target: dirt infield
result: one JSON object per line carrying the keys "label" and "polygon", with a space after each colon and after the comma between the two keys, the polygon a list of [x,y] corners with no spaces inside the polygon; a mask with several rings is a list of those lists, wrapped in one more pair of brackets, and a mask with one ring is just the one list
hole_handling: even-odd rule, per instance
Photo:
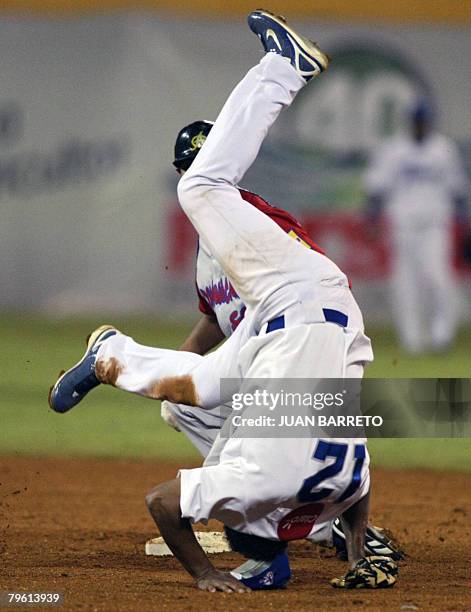
{"label": "dirt infield", "polygon": [[[375,471],[372,516],[374,522],[389,527],[410,556],[402,563],[398,584],[392,590],[339,592],[329,587],[328,580],[344,572],[345,564],[335,558],[330,550],[303,543],[292,544],[290,552],[294,577],[286,591],[247,594],[209,594],[198,591],[173,559],[148,558],[144,554],[144,542],[155,533],[144,503],[144,495],[151,486],[174,475],[177,466],[162,463],[103,460],[0,458],[0,590],[61,591],[64,595],[64,609],[110,610],[258,610],[265,609],[290,610],[471,610],[471,475],[413,471]],[[218,556],[217,565],[222,569],[230,569],[240,562],[240,557],[229,553]]]}

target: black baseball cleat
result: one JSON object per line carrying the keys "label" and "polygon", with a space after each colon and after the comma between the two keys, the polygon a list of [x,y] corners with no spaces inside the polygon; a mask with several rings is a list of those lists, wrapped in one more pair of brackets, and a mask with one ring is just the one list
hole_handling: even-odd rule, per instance
{"label": "black baseball cleat", "polygon": [[320,50],[317,44],[300,35],[286,23],[284,17],[275,15],[262,9],[258,9],[248,15],[248,23],[251,30],[259,37],[266,52],[273,52],[289,59],[291,64],[302,78],[307,82],[327,69],[331,58]]}
{"label": "black baseball cleat", "polygon": [[95,363],[98,350],[105,340],[119,333],[112,325],[104,325],[99,327],[91,333],[87,340],[87,349],[81,360],[66,372],[62,372],[54,385],[49,392],[49,405],[56,412],[63,413],[68,411],[81,401],[87,393],[100,384],[100,382],[95,374]]}
{"label": "black baseball cleat", "polygon": [[[403,551],[399,550],[387,536],[382,529],[368,524],[365,536],[365,555],[387,557],[395,561],[403,560],[405,556]],[[333,544],[339,557],[344,560],[348,559],[345,536],[341,524],[340,519],[337,518],[334,522],[332,528]]]}

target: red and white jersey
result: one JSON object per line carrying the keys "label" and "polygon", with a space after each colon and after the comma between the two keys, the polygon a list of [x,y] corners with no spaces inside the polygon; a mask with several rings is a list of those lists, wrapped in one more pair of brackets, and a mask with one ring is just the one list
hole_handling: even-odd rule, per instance
{"label": "red and white jersey", "polygon": [[[200,240],[197,256],[196,269],[196,285],[199,298],[199,310],[205,314],[215,316],[221,329],[226,336],[230,336],[244,317],[245,311],[245,306],[222,269],[205,244]],[[238,189],[243,199],[254,206],[268,216],[292,237],[308,248],[324,253],[320,247],[313,242],[299,222],[288,212],[271,205],[258,195],[245,190]]]}

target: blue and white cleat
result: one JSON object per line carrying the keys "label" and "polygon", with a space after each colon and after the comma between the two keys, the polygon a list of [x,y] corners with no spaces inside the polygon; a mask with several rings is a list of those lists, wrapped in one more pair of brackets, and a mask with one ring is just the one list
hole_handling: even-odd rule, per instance
{"label": "blue and white cleat", "polygon": [[273,52],[288,58],[300,76],[307,82],[327,69],[330,61],[329,56],[321,51],[315,43],[297,33],[287,25],[286,20],[282,17],[261,9],[258,9],[248,15],[248,23],[250,28],[260,39],[266,52]]}
{"label": "blue and white cleat", "polygon": [[291,577],[291,571],[287,554],[283,552],[277,555],[271,562],[259,561],[251,559],[241,565],[231,572],[232,576],[247,586],[252,590],[269,590],[285,588]]}
{"label": "blue and white cleat", "polygon": [[49,405],[55,412],[64,413],[71,409],[83,399],[87,393],[100,384],[100,382],[95,374],[95,363],[98,350],[105,340],[119,333],[117,329],[110,325],[102,325],[92,332],[87,340],[87,349],[81,360],[71,368],[61,374],[49,393]]}

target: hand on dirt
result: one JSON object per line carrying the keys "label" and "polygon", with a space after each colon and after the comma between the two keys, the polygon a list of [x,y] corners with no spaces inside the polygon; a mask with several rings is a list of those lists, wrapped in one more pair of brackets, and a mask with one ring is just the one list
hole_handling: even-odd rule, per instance
{"label": "hand on dirt", "polygon": [[242,593],[252,592],[251,590],[242,583],[237,580],[228,573],[222,572],[217,570],[213,570],[197,580],[197,585],[199,589],[211,592],[221,591],[229,593],[233,592]]}

